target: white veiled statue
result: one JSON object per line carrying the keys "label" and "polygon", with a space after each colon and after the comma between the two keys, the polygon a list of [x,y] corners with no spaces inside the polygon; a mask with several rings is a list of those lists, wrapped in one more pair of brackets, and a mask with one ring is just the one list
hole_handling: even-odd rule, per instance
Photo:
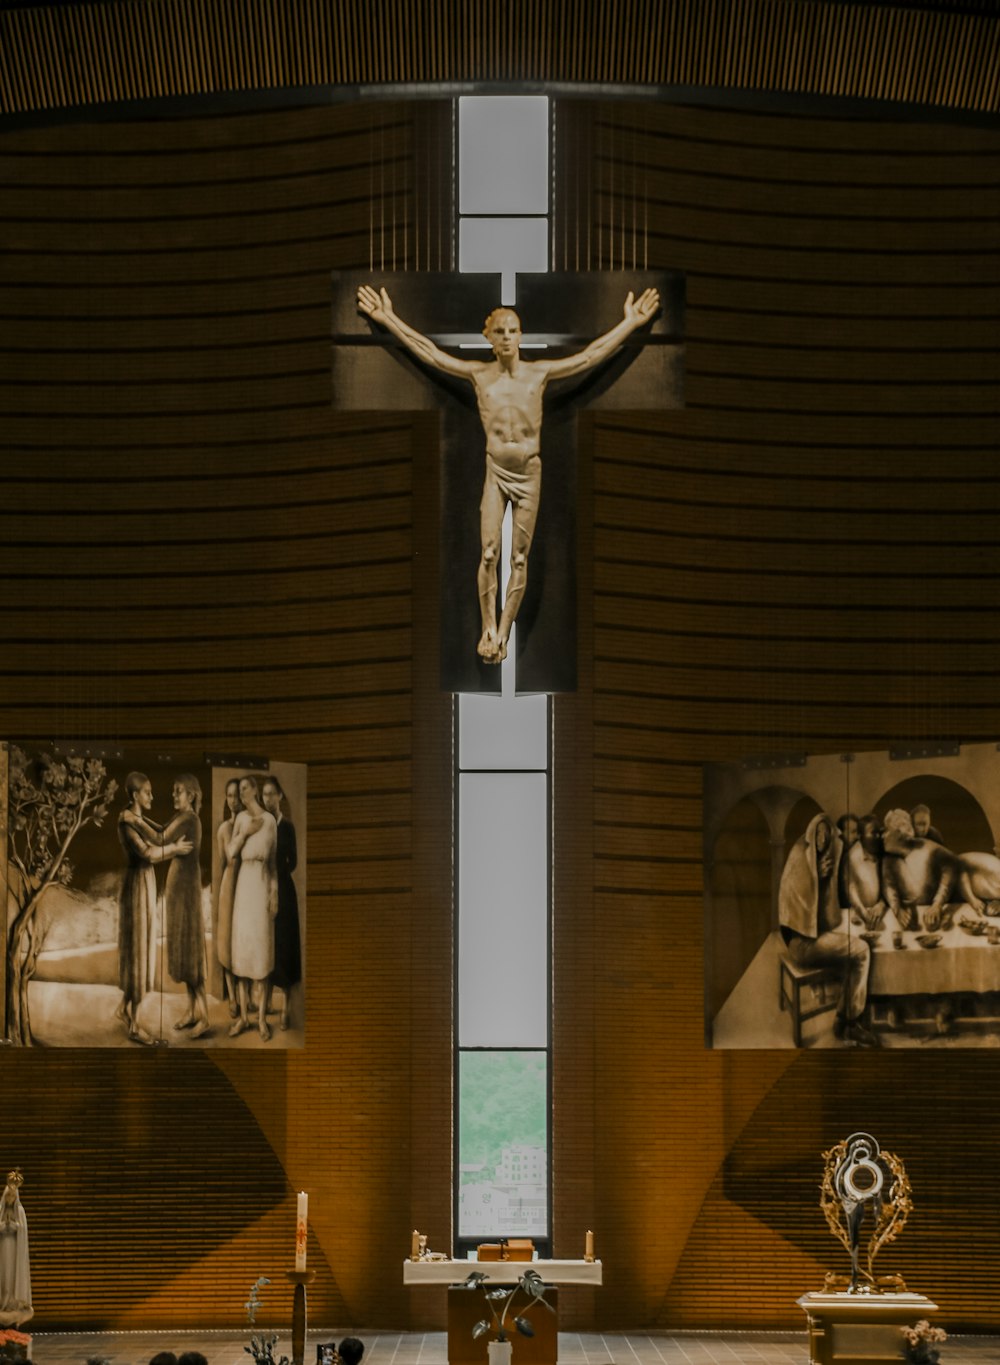
{"label": "white veiled statue", "polygon": [[31,1294],[27,1219],[18,1193],[23,1179],[19,1168],[8,1173],[6,1186],[0,1201],[0,1326],[18,1326],[28,1321],[33,1315]]}

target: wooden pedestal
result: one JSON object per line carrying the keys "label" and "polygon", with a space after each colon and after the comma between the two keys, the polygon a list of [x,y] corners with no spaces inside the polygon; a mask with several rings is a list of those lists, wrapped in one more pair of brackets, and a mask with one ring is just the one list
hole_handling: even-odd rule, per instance
{"label": "wooden pedestal", "polygon": [[[487,1365],[487,1345],[492,1333],[473,1340],[472,1329],[476,1322],[490,1314],[481,1292],[458,1287],[448,1287],[448,1365]],[[512,1365],[556,1365],[558,1350],[558,1312],[550,1312],[540,1305],[533,1306],[525,1313],[515,1305],[519,1315],[526,1317],[535,1329],[535,1337],[524,1337],[511,1325],[509,1336],[513,1346]],[[546,1299],[558,1310],[558,1289],[550,1286],[546,1290]]]}
{"label": "wooden pedestal", "polygon": [[852,1365],[883,1365],[904,1360],[903,1342],[900,1328],[932,1316],[938,1306],[923,1295],[909,1293],[855,1294],[841,1293],[808,1293],[797,1301],[807,1314],[810,1365],[839,1365],[850,1361]]}

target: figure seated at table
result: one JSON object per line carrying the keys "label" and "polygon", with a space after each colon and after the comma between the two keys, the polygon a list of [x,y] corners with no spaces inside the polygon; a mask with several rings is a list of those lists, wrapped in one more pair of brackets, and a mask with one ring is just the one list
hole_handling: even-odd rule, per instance
{"label": "figure seated at table", "polygon": [[968,852],[957,856],[934,840],[916,836],[909,812],[893,809],[885,817],[882,839],[882,880],[886,900],[902,929],[922,928],[929,933],[950,927],[959,906],[969,906],[978,914],[1000,915],[1000,858],[991,853]]}
{"label": "figure seated at table", "polygon": [[877,816],[869,813],[856,822],[858,837],[848,847],[842,860],[841,871],[846,866],[846,876],[841,876],[841,883],[846,885],[848,906],[852,921],[871,931],[881,929],[887,909],[882,887],[882,835],[881,824]]}
{"label": "figure seated at table", "polygon": [[842,837],[827,814],[821,812],[811,820],[804,834],[791,846],[781,877],[778,900],[780,930],[788,955],[798,968],[831,967],[843,973],[839,1002],[833,1025],[834,1036],[845,1044],[866,1047],[878,1046],[878,1040],[861,1017],[866,1013],[870,954],[868,942],[843,930],[838,873],[842,850]]}
{"label": "figure seated at table", "polygon": [[960,883],[963,901],[980,914],[993,917],[1000,916],[1000,859],[993,853],[970,852],[961,854],[959,860],[963,868]]}

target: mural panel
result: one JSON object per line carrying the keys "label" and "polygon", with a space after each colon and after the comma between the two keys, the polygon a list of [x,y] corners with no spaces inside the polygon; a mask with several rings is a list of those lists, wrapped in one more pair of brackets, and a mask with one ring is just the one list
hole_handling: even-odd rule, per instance
{"label": "mural panel", "polygon": [[57,1047],[297,1047],[304,1043],[305,767],[277,762],[255,773],[149,754],[92,754],[75,748],[11,743],[5,747],[6,965],[4,1000],[6,1037],[11,1044]]}
{"label": "mural panel", "polygon": [[705,775],[706,1043],[714,1048],[1000,1046],[1000,755],[997,744],[976,744],[707,765]]}

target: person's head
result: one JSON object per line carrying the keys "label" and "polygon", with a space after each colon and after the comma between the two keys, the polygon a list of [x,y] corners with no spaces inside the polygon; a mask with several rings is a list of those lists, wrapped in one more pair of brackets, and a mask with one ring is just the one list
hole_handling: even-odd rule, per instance
{"label": "person's head", "polygon": [[814,831],[815,845],[817,853],[821,855],[828,849],[832,839],[832,828],[828,818],[825,816],[817,821]]}
{"label": "person's head", "polygon": [[919,837],[926,838],[931,827],[932,821],[930,808],[925,804],[918,804],[911,809],[910,816],[915,834]]}
{"label": "person's head", "polygon": [[521,326],[519,317],[513,309],[506,307],[494,308],[485,321],[482,333],[490,343],[497,357],[511,357],[518,353],[521,337]]}
{"label": "person's head", "polygon": [[912,837],[914,833],[913,823],[908,812],[901,809],[895,809],[888,812],[884,819],[884,831],[898,834],[907,837]]}
{"label": "person's head", "polygon": [[881,843],[881,824],[878,818],[872,814],[863,816],[859,823],[859,836],[861,845],[866,853],[874,855],[880,851]]}
{"label": "person's head", "polygon": [[151,808],[152,802],[152,789],[150,780],[143,772],[133,771],[127,775],[125,782],[125,789],[129,802],[147,810]]}
{"label": "person's head", "polygon": [[223,821],[232,818],[242,809],[242,805],[239,794],[239,779],[233,778],[226,782],[225,795],[225,801],[223,813]]}
{"label": "person's head", "polygon": [[185,1351],[179,1358],[178,1365],[208,1365],[206,1357],[201,1353],[197,1351]]}
{"label": "person's head", "polygon": [[848,847],[857,841],[859,833],[858,818],[855,814],[849,812],[842,815],[837,821],[837,826],[846,847]]}
{"label": "person's head", "polygon": [[277,819],[280,814],[284,795],[283,790],[277,778],[269,774],[264,780],[261,787],[261,800],[265,808]]}
{"label": "person's head", "polygon": [[259,787],[256,777],[249,773],[240,778],[238,787],[239,797],[244,807],[259,805]]}
{"label": "person's head", "polygon": [[150,1361],[150,1365],[179,1365],[177,1356],[172,1351],[163,1351],[156,1354]]}
{"label": "person's head", "polygon": [[174,808],[180,811],[192,810],[197,814],[200,810],[202,798],[202,792],[198,778],[192,773],[183,773],[176,778],[173,785],[173,800]]}
{"label": "person's head", "polygon": [[364,1353],[365,1348],[363,1342],[355,1337],[347,1337],[340,1342],[338,1349],[338,1354],[343,1365],[359,1365]]}

